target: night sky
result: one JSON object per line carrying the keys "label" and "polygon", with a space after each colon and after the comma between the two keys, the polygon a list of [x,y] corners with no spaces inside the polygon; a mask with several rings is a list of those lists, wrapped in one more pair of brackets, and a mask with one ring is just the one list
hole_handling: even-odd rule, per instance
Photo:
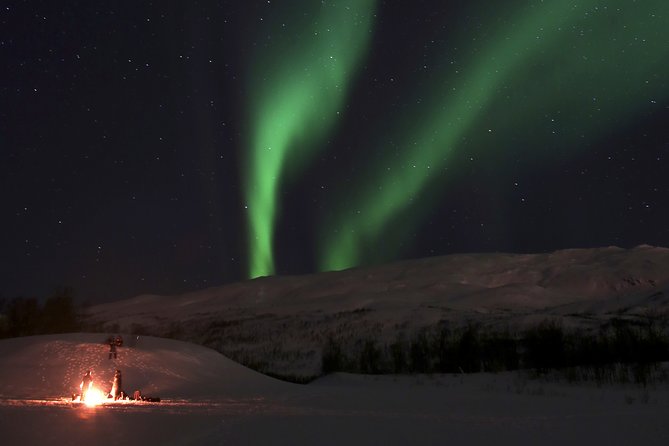
{"label": "night sky", "polygon": [[78,299],[99,302],[149,293],[178,293],[265,275],[306,273],[460,252],[541,252],[564,248],[669,244],[669,2],[662,0],[373,1],[369,0],[295,1],[7,1],[0,9],[0,245],[2,249],[0,297],[45,296],[58,287],[73,286]]}

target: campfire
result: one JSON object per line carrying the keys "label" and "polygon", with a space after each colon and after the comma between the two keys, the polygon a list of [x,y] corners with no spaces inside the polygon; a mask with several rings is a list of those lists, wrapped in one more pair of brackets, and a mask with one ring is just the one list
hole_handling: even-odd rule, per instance
{"label": "campfire", "polygon": [[91,407],[103,404],[107,399],[107,395],[101,390],[93,386],[91,386],[87,393],[84,401],[82,401],[86,406]]}
{"label": "campfire", "polygon": [[122,373],[120,369],[116,369],[111,384],[111,391],[105,392],[95,385],[95,381],[91,369],[87,369],[79,385],[80,392],[72,395],[72,401],[82,402],[87,406],[92,407],[104,404],[109,399],[114,402],[119,401],[137,401],[160,402],[160,398],[147,396],[142,395],[140,390],[135,390],[132,396],[128,395],[123,389],[122,384]]}

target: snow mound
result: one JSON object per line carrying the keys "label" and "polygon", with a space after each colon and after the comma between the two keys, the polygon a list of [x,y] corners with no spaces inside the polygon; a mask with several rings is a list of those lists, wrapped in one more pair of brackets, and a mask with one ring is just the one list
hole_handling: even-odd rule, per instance
{"label": "snow mound", "polygon": [[173,399],[206,400],[218,398],[252,398],[259,395],[268,396],[288,390],[292,385],[257,373],[234,362],[215,351],[198,345],[172,340],[150,337],[126,337],[124,346],[118,348],[117,359],[109,359],[109,347],[105,344],[106,334],[64,334],[7,339],[0,341],[0,398],[57,398],[68,396],[77,391],[82,376],[89,368],[92,372],[95,386],[104,391],[109,391],[115,369],[123,372],[123,389],[130,394],[139,389],[143,394]]}

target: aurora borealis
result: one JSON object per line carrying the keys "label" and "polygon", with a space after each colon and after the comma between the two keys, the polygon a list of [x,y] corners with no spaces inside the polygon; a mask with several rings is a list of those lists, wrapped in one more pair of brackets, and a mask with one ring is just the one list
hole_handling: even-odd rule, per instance
{"label": "aurora borealis", "polygon": [[658,0],[512,0],[507,2],[431,0],[396,2],[366,0],[229,2],[212,0],[190,3],[138,2],[125,9],[97,0],[82,5],[8,0],[0,11],[0,121],[3,269],[8,277],[0,288],[0,298],[24,294],[44,294],[61,285],[71,286],[91,300],[106,300],[146,293],[174,293],[271,274],[300,274],[462,252],[540,252],[577,247],[669,245],[669,126],[669,2]]}
{"label": "aurora borealis", "polygon": [[[560,116],[562,130],[559,135],[547,135],[547,141],[540,137],[531,142],[535,151],[543,151],[559,142],[564,149],[600,137],[608,126],[658,102],[665,102],[669,91],[662,79],[669,55],[669,34],[666,27],[669,5],[651,1],[633,5],[626,2],[583,1],[579,2],[530,2],[515,9],[501,26],[491,17],[491,22],[480,26],[486,31],[457,68],[446,67],[420,96],[432,95],[431,100],[411,111],[408,125],[402,125],[406,117],[389,117],[403,130],[397,135],[399,150],[390,162],[370,166],[371,173],[360,187],[362,193],[352,202],[341,197],[338,203],[346,203],[323,233],[322,270],[341,269],[359,264],[364,258],[364,252],[381,243],[385,228],[412,202],[419,202],[418,207],[433,206],[438,196],[426,189],[437,184],[440,173],[461,139],[472,133],[487,131],[496,135],[494,145],[506,145],[505,150],[515,150],[507,135],[522,132],[538,110],[550,110],[549,115]],[[425,212],[413,212],[403,233],[409,233]],[[491,144],[481,143],[479,150],[500,150]],[[573,137],[577,134],[583,139],[579,143]],[[508,110],[514,111],[510,117],[505,115]]]}
{"label": "aurora borealis", "polygon": [[[389,147],[372,135],[372,142],[387,161],[368,164],[353,188],[344,189],[331,201],[335,210],[320,225],[318,248],[321,270],[341,269],[372,261],[388,260],[399,254],[402,239],[411,233],[438,198],[429,188],[439,187],[439,180],[462,139],[475,139],[480,132],[494,133],[493,143],[481,141],[478,151],[496,150],[517,151],[513,139],[538,110],[546,110],[553,123],[559,115],[560,131],[538,136],[532,143],[538,153],[560,144],[566,153],[601,136],[611,122],[623,120],[650,105],[666,99],[667,87],[660,79],[668,53],[666,22],[667,7],[655,1],[633,6],[625,2],[605,4],[599,1],[577,2],[520,2],[502,13],[489,14],[474,34],[470,28],[443,38],[465,43],[458,64],[444,64],[436,52],[429,56],[437,61],[426,62],[439,67],[433,81],[415,86],[407,81],[408,94],[427,99],[396,116],[390,113],[378,118],[390,122],[396,147]],[[269,169],[249,176],[260,191],[253,201],[262,212],[252,212],[250,254],[260,265],[251,265],[251,278],[271,272],[272,235],[280,167],[271,155],[259,156],[264,147],[286,146],[284,133],[266,123],[275,120],[260,119],[259,128],[267,129],[262,143],[256,144],[256,165]],[[272,116],[289,116],[291,125],[279,124],[281,128],[311,127],[304,116],[300,123],[301,97],[313,91],[313,85],[305,85],[297,75],[297,83],[278,82],[286,96],[274,101],[285,109],[267,112]],[[395,231],[385,259],[375,248],[386,236],[386,228],[396,222],[405,230]],[[316,63],[328,67],[307,45],[303,50]],[[313,102],[314,107],[308,117],[313,120],[313,111],[323,109],[323,103]],[[302,65],[287,60],[293,74]],[[408,216],[400,216],[410,203],[413,209]],[[276,158],[283,159],[283,149]],[[292,141],[298,147],[304,142]]]}
{"label": "aurora borealis", "polygon": [[[249,231],[250,277],[274,274],[273,235],[279,188],[290,179],[290,175],[296,175],[318,149],[323,136],[331,129],[342,109],[351,80],[356,73],[356,66],[366,50],[371,33],[375,0],[349,0],[335,3],[314,3],[317,9],[308,20],[292,19],[280,15],[269,18],[269,30],[262,30],[271,36],[255,56],[251,74],[252,141],[245,177],[246,200],[249,213]],[[283,19],[291,20],[289,25]]]}

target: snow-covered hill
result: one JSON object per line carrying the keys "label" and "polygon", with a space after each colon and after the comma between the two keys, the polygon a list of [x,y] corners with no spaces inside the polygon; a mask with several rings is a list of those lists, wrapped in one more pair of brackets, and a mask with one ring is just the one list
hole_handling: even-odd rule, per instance
{"label": "snow-covered hill", "polygon": [[254,372],[205,347],[183,342],[146,336],[126,338],[124,346],[118,348],[118,355],[116,359],[109,358],[105,334],[63,334],[6,339],[0,342],[0,398],[7,398],[57,398],[70,395],[78,389],[84,371],[88,369],[92,371],[95,386],[108,393],[115,369],[122,369],[124,377],[123,386],[126,393],[130,394],[139,389],[144,395],[167,396],[174,399],[184,398],[194,401],[225,397],[243,397],[248,398],[276,393],[290,386],[286,383]]}
{"label": "snow-covered hill", "polygon": [[[659,293],[664,294],[669,286],[669,248],[640,246],[629,250],[613,247],[594,249],[572,249],[543,254],[464,254],[405,261],[387,265],[300,276],[281,276],[262,278],[174,296],[147,295],[92,307],[89,315],[95,319],[120,322],[158,319],[162,317],[185,319],[228,309],[246,310],[253,313],[272,312],[291,314],[297,311],[317,309],[330,312],[339,312],[361,308],[416,307],[432,304],[467,310],[479,308],[500,309],[506,308],[545,309],[573,303],[603,301],[628,296],[643,298]],[[667,300],[662,298],[662,304],[667,306]]]}
{"label": "snow-covered hill", "polygon": [[647,315],[669,312],[669,249],[643,245],[630,250],[613,247],[594,249],[573,249],[541,254],[467,254],[411,260],[387,265],[300,276],[269,277],[173,296],[146,295],[89,308],[89,323],[123,332],[150,333],[182,338],[205,344],[244,362],[274,373],[313,376],[320,372],[320,349],[328,336],[349,339],[393,339],[400,333],[410,334],[423,327],[444,324],[456,327],[473,321],[494,329],[518,329],[545,319],[561,319],[566,326],[595,327],[613,318],[643,318]]}

